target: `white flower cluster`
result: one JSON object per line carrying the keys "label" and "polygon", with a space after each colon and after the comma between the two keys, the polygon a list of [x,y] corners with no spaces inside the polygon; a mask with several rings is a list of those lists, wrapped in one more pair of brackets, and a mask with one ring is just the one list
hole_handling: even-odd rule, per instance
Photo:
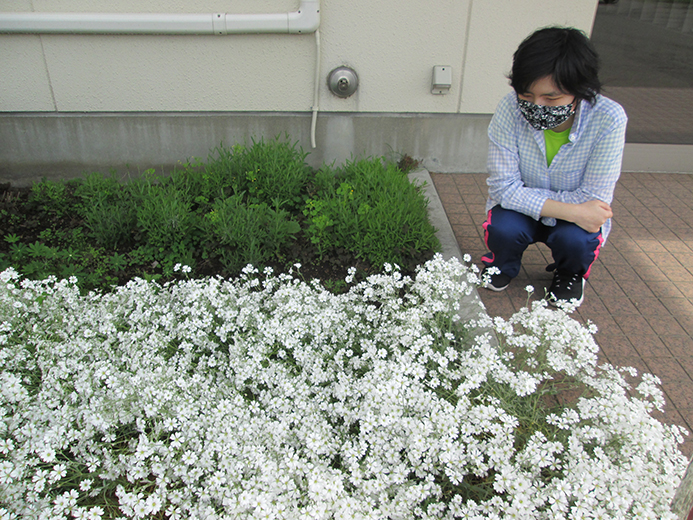
{"label": "white flower cluster", "polygon": [[[674,518],[668,506],[688,462],[677,448],[683,432],[654,420],[650,412],[664,403],[655,377],[647,376],[632,390],[628,373],[609,366],[598,367],[592,333],[564,313],[538,304],[507,321],[487,318],[463,324],[458,315],[461,298],[478,282],[476,270],[438,256],[420,268],[412,280],[392,266],[339,296],[288,275],[260,274],[250,266],[238,280],[187,280],[162,286],[137,279],[111,293],[81,295],[73,281],[27,281],[10,269],[0,274],[0,518],[70,519],[74,518],[325,519],[439,518],[484,519]],[[565,398],[567,387],[582,389],[581,397]]]}

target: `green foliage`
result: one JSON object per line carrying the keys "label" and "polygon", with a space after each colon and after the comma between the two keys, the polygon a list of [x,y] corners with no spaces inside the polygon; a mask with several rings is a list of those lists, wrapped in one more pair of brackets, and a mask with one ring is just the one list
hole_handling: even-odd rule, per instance
{"label": "green foliage", "polygon": [[99,246],[114,250],[123,246],[131,245],[137,222],[136,204],[134,205],[118,179],[112,174],[108,178],[97,172],[87,175],[75,190],[75,196],[80,199],[79,212],[83,218],[85,225]]}
{"label": "green foliage", "polygon": [[404,263],[406,257],[428,250],[436,250],[439,246],[435,232],[427,217],[427,201],[419,188],[411,184],[405,174],[393,163],[385,163],[378,158],[360,160],[347,163],[342,170],[336,172],[322,171],[315,177],[319,192],[315,199],[308,200],[304,212],[310,219],[308,231],[312,241],[322,245],[322,249],[340,247],[355,251],[358,256],[379,267],[385,262]]}
{"label": "green foliage", "polygon": [[273,209],[264,203],[246,205],[241,194],[224,199],[217,199],[211,212],[206,215],[204,223],[205,232],[215,239],[218,245],[215,250],[224,265],[231,270],[238,270],[248,264],[263,265],[274,258],[280,257],[282,248],[288,244],[300,230],[300,225],[295,221],[291,220],[288,212],[280,208],[277,203]]}
{"label": "green foliage", "polygon": [[186,196],[171,186],[167,186],[160,189],[153,189],[143,201],[141,206],[137,210],[137,226],[145,233],[147,243],[165,250],[171,249],[174,244],[186,241],[195,225],[191,202],[187,200]]}
{"label": "green foliage", "polygon": [[254,143],[245,156],[243,163],[247,190],[250,202],[269,203],[276,200],[290,208],[297,207],[302,203],[301,195],[311,173],[305,162],[306,154],[292,146],[278,140],[266,142],[262,141]]}
{"label": "green foliage", "polygon": [[0,210],[1,228],[9,230],[0,249],[0,270],[13,265],[25,276],[37,279],[53,275],[62,277],[77,276],[82,289],[105,288],[134,276],[171,279],[178,264],[190,266],[196,275],[215,273],[232,276],[248,264],[258,267],[294,264],[297,241],[310,242],[311,254],[341,266],[346,259],[358,258],[378,270],[386,262],[412,267],[438,248],[434,230],[428,222],[425,198],[393,161],[366,159],[347,163],[341,170],[326,166],[315,172],[305,162],[307,154],[294,143],[277,138],[214,148],[206,162],[194,158],[181,164],[168,176],[149,169],[137,178],[122,182],[115,174],[92,173],[70,182],[43,180],[33,185],[26,203],[29,214],[39,216],[27,223],[19,223],[9,204]]}
{"label": "green foliage", "polygon": [[[94,172],[84,176],[75,188],[74,194],[83,201],[97,204],[105,202],[110,202],[117,199],[122,198],[122,185],[112,171],[109,176],[105,176],[100,172]],[[82,212],[87,208],[82,207]]]}
{"label": "green foliage", "polygon": [[0,267],[20,266],[22,273],[29,278],[42,279],[52,275],[61,278],[77,277],[82,288],[86,290],[97,288],[104,288],[117,283],[117,279],[107,274],[113,269],[118,270],[115,266],[107,267],[109,259],[104,249],[81,243],[76,243],[72,246],[60,247],[50,246],[38,241],[27,245],[16,241],[12,242],[15,237],[5,237],[10,244],[9,254],[4,257],[0,256]]}
{"label": "green foliage", "polygon": [[85,224],[92,234],[99,245],[106,248],[114,250],[122,246],[126,246],[130,244],[132,240],[137,221],[136,208],[126,201],[120,200],[93,206],[85,217]]}
{"label": "green foliage", "polygon": [[337,245],[330,230],[335,223],[329,216],[324,213],[325,208],[327,205],[326,201],[318,199],[307,199],[303,213],[308,218],[309,226],[307,227],[306,232],[310,239],[312,244],[316,246],[318,254],[322,256],[329,250]]}
{"label": "green foliage", "polygon": [[249,204],[264,204],[272,205],[276,199],[284,206],[291,209],[300,207],[303,201],[302,194],[313,172],[305,163],[306,153],[299,148],[277,138],[270,141],[253,141],[250,147],[238,144],[229,149],[222,146],[215,149],[202,173],[202,178],[207,188],[200,193],[210,199],[236,194],[245,193]]}
{"label": "green foliage", "polygon": [[41,181],[33,184],[31,190],[31,199],[33,203],[37,205],[39,209],[56,216],[61,217],[66,214],[69,210],[67,202],[67,184],[61,181],[55,181],[44,179]]}

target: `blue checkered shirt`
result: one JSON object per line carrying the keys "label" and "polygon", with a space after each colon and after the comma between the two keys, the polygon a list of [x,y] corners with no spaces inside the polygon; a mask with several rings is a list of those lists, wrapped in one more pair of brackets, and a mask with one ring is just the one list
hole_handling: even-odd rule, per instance
{"label": "blue checkered shirt", "polygon": [[[546,150],[543,131],[533,129],[520,113],[514,90],[502,99],[491,121],[488,131],[490,141],[487,161],[489,194],[486,211],[499,204],[504,208],[525,214],[549,226],[555,225],[557,219],[539,216],[547,199],[576,204],[596,199],[611,203],[615,186],[620,175],[627,120],[625,112],[619,104],[599,94],[594,105],[581,100],[569,137],[569,142],[561,147],[551,164],[547,166]],[[602,236],[606,239],[611,227],[610,219],[602,227]]]}

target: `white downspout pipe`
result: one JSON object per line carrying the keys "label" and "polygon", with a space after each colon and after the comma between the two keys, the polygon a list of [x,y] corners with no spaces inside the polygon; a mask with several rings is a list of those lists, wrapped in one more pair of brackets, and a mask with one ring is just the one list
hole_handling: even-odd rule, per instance
{"label": "white downspout pipe", "polygon": [[260,33],[282,33],[293,34],[314,33],[320,25],[319,0],[301,0],[298,10],[294,12],[275,14],[230,14],[222,13],[200,14],[100,13],[81,13],[63,12],[59,13],[37,12],[0,12],[0,33],[41,34],[154,34],[177,35],[216,35]]}
{"label": "white downspout pipe", "polygon": [[312,109],[311,132],[311,146],[314,150],[316,147],[316,132],[317,116],[319,109],[319,94],[320,74],[321,52],[320,32],[317,28],[315,32],[316,54],[314,89],[314,96]]}

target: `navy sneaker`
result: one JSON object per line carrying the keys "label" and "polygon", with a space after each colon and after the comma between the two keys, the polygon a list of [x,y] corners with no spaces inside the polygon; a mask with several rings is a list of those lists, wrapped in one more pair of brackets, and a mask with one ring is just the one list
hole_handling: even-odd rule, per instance
{"label": "navy sneaker", "polygon": [[512,278],[504,273],[491,274],[487,271],[491,268],[487,266],[482,270],[481,277],[483,282],[486,278],[489,281],[485,281],[483,287],[490,290],[498,292],[505,290],[508,286]]}
{"label": "navy sneaker", "polygon": [[571,303],[577,306],[583,302],[584,298],[584,292],[585,280],[582,275],[563,272],[558,270],[554,272],[553,282],[548,290],[548,302],[552,305],[556,306],[560,304]]}

